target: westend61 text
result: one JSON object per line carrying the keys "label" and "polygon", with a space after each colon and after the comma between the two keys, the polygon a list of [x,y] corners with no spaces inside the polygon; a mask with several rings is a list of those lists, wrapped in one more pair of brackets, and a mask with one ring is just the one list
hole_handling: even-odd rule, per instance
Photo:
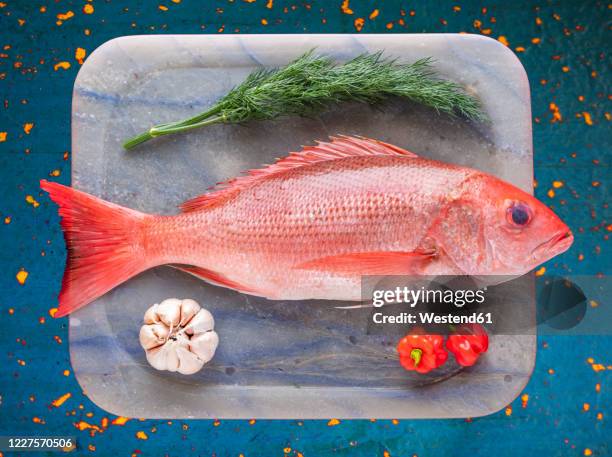
{"label": "westend61 text", "polygon": [[406,312],[390,315],[385,315],[380,312],[372,314],[372,319],[375,324],[452,324],[456,325],[461,324],[493,324],[492,313],[475,312],[471,314],[463,315],[444,314],[440,315],[431,312],[421,313],[410,313]]}

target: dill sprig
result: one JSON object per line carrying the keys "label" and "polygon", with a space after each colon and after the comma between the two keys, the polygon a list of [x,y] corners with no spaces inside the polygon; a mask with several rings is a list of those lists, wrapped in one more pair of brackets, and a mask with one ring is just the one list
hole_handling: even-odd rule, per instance
{"label": "dill sprig", "polygon": [[266,120],[288,115],[313,116],[336,104],[349,101],[376,104],[392,97],[405,98],[450,115],[459,115],[476,120],[484,120],[485,116],[477,99],[465,92],[459,84],[436,77],[431,66],[432,58],[424,58],[408,65],[383,57],[382,52],[361,55],[343,64],[335,64],[331,57],[318,55],[310,51],[283,68],[258,70],[250,74],[244,82],[234,88],[207,111],[182,121],[157,125],[126,142],[123,147],[130,149],[155,137],[186,131],[209,125],[223,123],[242,123],[253,120]]}

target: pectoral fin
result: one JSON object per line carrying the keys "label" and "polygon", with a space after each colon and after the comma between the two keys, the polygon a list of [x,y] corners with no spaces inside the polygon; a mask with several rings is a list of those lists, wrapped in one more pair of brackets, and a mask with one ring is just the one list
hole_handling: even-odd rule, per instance
{"label": "pectoral fin", "polygon": [[425,251],[405,252],[400,251],[384,252],[376,252],[352,253],[326,257],[306,262],[296,266],[295,269],[316,270],[327,271],[341,274],[360,275],[404,275],[421,274],[426,265],[434,258],[436,254],[434,250],[429,250]]}

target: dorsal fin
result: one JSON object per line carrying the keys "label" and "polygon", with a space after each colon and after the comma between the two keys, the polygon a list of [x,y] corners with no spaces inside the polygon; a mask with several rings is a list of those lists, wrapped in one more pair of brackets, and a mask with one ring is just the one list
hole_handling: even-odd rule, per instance
{"label": "dorsal fin", "polygon": [[183,212],[195,211],[212,205],[237,192],[253,183],[271,176],[277,175],[288,170],[316,163],[339,159],[347,157],[384,155],[391,156],[419,157],[413,153],[393,145],[380,141],[363,137],[342,136],[332,137],[330,142],[319,142],[314,146],[307,146],[298,152],[292,152],[284,158],[278,160],[273,164],[257,169],[250,170],[243,175],[218,184],[212,188],[211,192],[186,201],[180,207]]}

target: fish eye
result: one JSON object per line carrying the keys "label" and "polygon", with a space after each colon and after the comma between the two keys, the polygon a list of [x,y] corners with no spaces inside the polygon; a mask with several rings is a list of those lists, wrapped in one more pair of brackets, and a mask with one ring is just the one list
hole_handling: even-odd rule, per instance
{"label": "fish eye", "polygon": [[530,221],[532,217],[532,212],[528,205],[522,202],[514,202],[510,204],[507,210],[507,219],[510,224],[516,227],[523,227],[527,225]]}

